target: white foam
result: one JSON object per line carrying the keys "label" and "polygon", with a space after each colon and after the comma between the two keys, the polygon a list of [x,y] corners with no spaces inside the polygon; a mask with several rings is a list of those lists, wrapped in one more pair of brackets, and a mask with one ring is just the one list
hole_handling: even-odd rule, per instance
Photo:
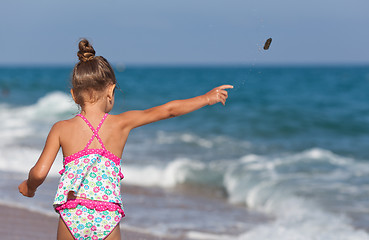
{"label": "white foam", "polygon": [[281,239],[288,240],[309,240],[313,239],[320,240],[360,240],[369,239],[369,235],[365,231],[355,229],[350,225],[350,221],[345,217],[341,215],[334,215],[322,210],[308,202],[302,199],[294,198],[289,198],[280,203],[278,206],[274,206],[278,215],[275,221],[255,228],[239,236],[237,239],[242,240],[260,239],[277,240]]}
{"label": "white foam", "polygon": [[0,126],[0,139],[2,143],[9,142],[19,137],[23,137],[37,135],[41,131],[42,135],[49,130],[51,125],[55,122],[66,116],[69,116],[77,111],[77,108],[71,99],[67,94],[60,92],[52,92],[41,98],[33,105],[17,107],[5,104],[0,105],[0,116],[2,120],[2,124]]}
{"label": "white foam", "polygon": [[125,165],[123,169],[124,174],[126,183],[143,186],[153,186],[168,187],[172,187],[178,184],[186,182],[195,171],[200,171],[205,169],[205,164],[198,161],[194,161],[189,159],[184,158],[180,158],[171,162],[165,166],[159,166],[161,165],[154,166],[150,165],[145,167],[137,165]]}
{"label": "white foam", "polygon": [[218,234],[213,234],[201,232],[195,231],[188,231],[186,235],[186,239],[206,240],[220,240],[231,239],[235,238],[233,236],[231,237],[226,235]]}
{"label": "white foam", "polygon": [[184,143],[193,145],[198,146],[202,148],[211,149],[227,146],[232,146],[232,147],[236,146],[242,149],[246,149],[251,147],[251,143],[247,141],[243,141],[237,140],[224,136],[218,136],[210,138],[205,138],[198,135],[194,133],[184,132],[186,133],[171,133],[162,131],[158,131],[156,136],[155,143],[162,144],[169,144]]}
{"label": "white foam", "polygon": [[[255,239],[271,239],[301,240],[320,239],[324,240],[337,239],[352,239],[356,240],[369,239],[369,235],[365,231],[355,229],[348,218],[343,214],[337,214],[325,209],[317,200],[319,190],[329,189],[336,193],[341,189],[347,189],[351,192],[358,193],[360,186],[350,185],[346,180],[358,174],[369,173],[368,164],[361,163],[349,158],[340,156],[323,149],[314,148],[296,154],[281,156],[259,156],[255,155],[245,156],[228,168],[224,178],[224,184],[230,196],[230,202],[244,202],[249,208],[264,212],[274,216],[277,220],[251,230],[241,235],[238,239],[242,240]],[[336,204],[333,198],[331,204]]]}
{"label": "white foam", "polygon": [[[6,104],[0,104],[0,111],[2,122],[0,125],[0,169],[5,171],[22,172],[28,172],[31,167],[35,164],[40,155],[45,141],[52,124],[66,116],[72,115],[77,109],[70,96],[61,92],[52,92],[41,98],[33,105],[17,107]],[[50,175],[57,175],[57,169],[61,170],[62,162],[60,154],[59,154],[50,172]]]}
{"label": "white foam", "polygon": [[[36,149],[24,147],[12,147],[10,148],[0,148],[0,169],[9,172],[13,172],[28,173],[30,169],[34,166],[39,157],[41,153],[41,149]],[[57,156],[49,173],[50,176],[58,176],[58,171],[60,171],[62,167],[62,156],[60,151]]]}
{"label": "white foam", "polygon": [[160,181],[161,178],[162,180],[163,173],[163,169],[157,166],[147,166],[131,165],[125,164],[122,170],[123,173],[125,177],[124,182],[129,184],[143,186],[147,187],[150,186],[171,186],[168,183],[164,184],[164,181]]}
{"label": "white foam", "polygon": [[323,149],[317,148],[313,148],[308,150],[302,152],[302,153],[294,155],[292,158],[294,161],[298,161],[301,159],[308,158],[306,159],[321,161],[322,159],[326,160],[335,165],[345,165],[352,164],[354,160],[352,159],[336,155],[330,151]]}
{"label": "white foam", "polygon": [[6,104],[0,105],[0,107],[6,111],[2,111],[2,117],[9,121],[7,123],[11,125],[14,120],[20,120],[19,123],[22,123],[22,120],[32,120],[36,119],[41,120],[53,120],[61,116],[60,114],[75,112],[77,109],[76,105],[73,101],[70,96],[62,92],[55,91],[57,92],[52,92],[39,99],[36,103],[28,106],[23,106],[17,107]]}
{"label": "white foam", "polygon": [[157,132],[157,137],[156,141],[160,144],[171,144],[179,142],[188,143],[194,144],[204,148],[211,148],[215,145],[214,144],[213,142],[204,138],[202,138],[194,134],[189,133],[175,134],[168,134],[162,131]]}

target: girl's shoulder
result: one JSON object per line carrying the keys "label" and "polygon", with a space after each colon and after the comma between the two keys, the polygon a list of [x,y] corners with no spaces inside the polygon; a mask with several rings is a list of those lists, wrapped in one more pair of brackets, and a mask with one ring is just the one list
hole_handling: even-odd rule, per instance
{"label": "girl's shoulder", "polygon": [[76,134],[81,127],[80,126],[76,117],[73,117],[73,118],[56,122],[52,127],[49,134],[51,135],[58,136],[61,142],[64,142],[63,139],[65,140],[70,138],[73,134]]}
{"label": "girl's shoulder", "polygon": [[109,118],[106,120],[111,120],[109,121],[114,123],[112,124],[119,126],[120,128],[124,128],[128,126],[131,120],[134,119],[135,113],[135,112],[139,112],[137,111],[127,111],[116,115],[110,114],[109,113]]}
{"label": "girl's shoulder", "polygon": [[52,128],[54,129],[63,130],[63,129],[73,127],[71,126],[76,125],[77,121],[77,119],[78,118],[74,117],[73,118],[65,120],[62,120],[55,123]]}

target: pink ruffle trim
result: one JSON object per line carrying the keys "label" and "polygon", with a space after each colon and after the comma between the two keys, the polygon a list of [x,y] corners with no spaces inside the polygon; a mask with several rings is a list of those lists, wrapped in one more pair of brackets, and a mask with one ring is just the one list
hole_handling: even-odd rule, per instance
{"label": "pink ruffle trim", "polygon": [[64,158],[64,165],[65,165],[74,160],[78,158],[82,157],[86,155],[93,154],[98,154],[102,156],[104,156],[108,158],[112,161],[117,165],[120,165],[120,161],[121,159],[109,151],[105,149],[85,149],[78,152]]}
{"label": "pink ruffle trim", "polygon": [[123,210],[119,204],[110,202],[96,201],[91,200],[87,199],[70,199],[65,203],[55,208],[56,211],[60,211],[65,209],[69,209],[76,208],[78,204],[79,205],[82,205],[90,209],[94,209],[98,211],[107,211],[105,210],[112,211],[118,211],[124,218],[125,214]]}
{"label": "pink ruffle trim", "polygon": [[[107,157],[108,159],[112,161],[118,166],[120,166],[120,160],[122,160],[109,151],[104,149],[85,149],[83,150],[64,158],[64,165],[63,169],[59,171],[59,175],[60,173],[62,175],[65,171],[65,165],[83,156],[91,154],[99,154],[99,155]],[[124,176],[121,171],[119,171],[118,175],[122,180],[124,177]]]}

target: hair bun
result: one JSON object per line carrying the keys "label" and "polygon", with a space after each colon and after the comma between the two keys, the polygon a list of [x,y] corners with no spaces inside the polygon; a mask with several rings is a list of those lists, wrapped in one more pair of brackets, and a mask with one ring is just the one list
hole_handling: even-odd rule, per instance
{"label": "hair bun", "polygon": [[81,62],[86,62],[93,59],[95,56],[95,51],[91,44],[90,44],[88,40],[84,39],[82,39],[79,43],[79,50],[77,54],[78,57]]}

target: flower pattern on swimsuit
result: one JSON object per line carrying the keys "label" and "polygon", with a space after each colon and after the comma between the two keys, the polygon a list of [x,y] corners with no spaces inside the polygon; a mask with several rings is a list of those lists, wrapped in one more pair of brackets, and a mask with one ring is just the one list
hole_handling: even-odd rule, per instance
{"label": "flower pattern on swimsuit", "polygon": [[68,209],[64,209],[60,211],[60,215],[68,228],[73,235],[75,239],[79,239],[84,240],[88,239],[93,240],[101,240],[105,238],[114,228],[120,221],[122,216],[118,211],[97,211],[94,209],[90,209],[86,207],[78,204],[76,208]]}
{"label": "flower pattern on swimsuit", "polygon": [[65,166],[65,170],[61,177],[54,202],[54,207],[63,204],[67,201],[69,192],[73,192],[75,196],[92,200],[99,201],[112,202],[122,204],[120,193],[120,176],[119,178],[120,167],[116,165],[113,161],[99,154],[89,154],[71,161]]}

